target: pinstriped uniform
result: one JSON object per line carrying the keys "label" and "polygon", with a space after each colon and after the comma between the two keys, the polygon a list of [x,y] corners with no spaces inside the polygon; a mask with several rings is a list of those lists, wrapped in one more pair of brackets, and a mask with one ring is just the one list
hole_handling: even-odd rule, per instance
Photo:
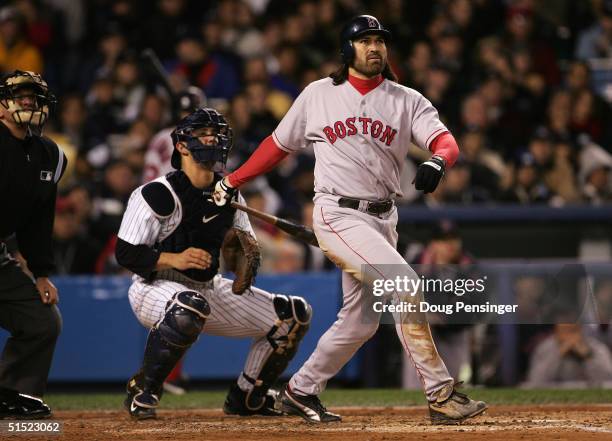
{"label": "pinstriped uniform", "polygon": [[[288,334],[288,323],[280,323],[273,304],[274,295],[260,289],[252,287],[241,295],[232,294],[231,288],[233,281],[217,275],[211,280],[202,282],[192,280],[176,270],[169,269],[158,271],[154,281],[148,281],[135,274],[129,292],[129,300],[133,311],[140,323],[147,328],[151,328],[164,317],[166,304],[174,294],[184,291],[197,291],[207,300],[211,311],[202,332],[207,334],[232,337],[249,337],[253,339],[243,373],[252,378],[257,378],[266,360],[273,350],[266,336],[274,324],[281,324],[271,337],[278,337]],[[168,187],[175,199],[175,209],[170,215],[162,217],[157,215],[143,198],[140,187],[132,193],[118,234],[119,238],[134,245],[146,245],[152,247],[170,235],[180,223],[183,213],[183,209],[178,198],[164,176],[154,180],[162,183]],[[238,211],[234,215],[233,226],[255,235],[245,212]],[[252,385],[241,375],[237,382],[243,390],[251,389]],[[239,195],[239,202],[244,203],[244,199]]]}

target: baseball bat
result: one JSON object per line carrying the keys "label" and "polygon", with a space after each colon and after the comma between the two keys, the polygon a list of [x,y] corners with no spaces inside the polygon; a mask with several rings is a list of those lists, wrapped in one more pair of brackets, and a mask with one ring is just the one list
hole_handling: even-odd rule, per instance
{"label": "baseball bat", "polygon": [[150,48],[146,48],[141,53],[141,57],[145,63],[145,67],[149,69],[154,76],[159,85],[161,85],[168,95],[171,102],[171,108],[172,118],[174,122],[178,122],[180,119],[180,114],[176,95],[169,80],[169,76],[155,52]]}
{"label": "baseball bat", "polygon": [[308,244],[319,247],[318,241],[312,229],[303,225],[300,225],[287,220],[232,201],[231,206],[254,216],[277,227],[287,233]]}

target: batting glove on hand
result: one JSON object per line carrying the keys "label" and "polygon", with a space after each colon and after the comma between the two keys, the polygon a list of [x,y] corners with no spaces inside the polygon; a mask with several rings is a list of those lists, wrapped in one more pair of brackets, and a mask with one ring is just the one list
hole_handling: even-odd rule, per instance
{"label": "batting glove on hand", "polygon": [[215,184],[215,189],[212,196],[214,201],[217,206],[223,206],[236,194],[237,190],[229,185],[227,178],[223,178]]}
{"label": "batting glove on hand", "polygon": [[423,163],[418,168],[414,182],[416,190],[422,190],[426,193],[430,193],[434,191],[438,185],[445,172],[445,161],[442,157],[436,156],[432,156],[429,160]]}

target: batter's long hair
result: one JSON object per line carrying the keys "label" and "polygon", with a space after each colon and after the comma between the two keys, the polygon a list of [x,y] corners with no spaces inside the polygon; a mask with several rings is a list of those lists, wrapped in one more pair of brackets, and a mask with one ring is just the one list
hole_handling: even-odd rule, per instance
{"label": "batter's long hair", "polygon": [[[349,72],[349,66],[347,63],[343,63],[340,68],[330,74],[329,76],[333,81],[333,85],[339,85],[347,81]],[[390,66],[388,62],[387,62],[381,74],[384,78],[394,82],[398,82],[398,78]]]}

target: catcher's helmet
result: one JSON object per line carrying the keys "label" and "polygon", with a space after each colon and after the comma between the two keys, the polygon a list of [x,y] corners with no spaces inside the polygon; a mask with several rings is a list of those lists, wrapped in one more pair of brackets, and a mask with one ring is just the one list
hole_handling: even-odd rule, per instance
{"label": "catcher's helmet", "polygon": [[[46,83],[39,74],[27,71],[16,70],[3,76],[0,82],[0,104],[9,111],[15,123],[25,127],[32,133],[39,136],[49,116],[50,108],[57,103],[55,96],[50,92]],[[30,95],[33,99],[33,104],[31,108],[25,108],[16,101],[21,97]],[[29,91],[29,93],[22,93],[25,91]]]}
{"label": "catcher's helmet", "polygon": [[[179,122],[175,130],[170,134],[175,148],[171,158],[171,165],[176,169],[180,169],[181,165],[180,154],[176,148],[178,142],[184,142],[191,153],[194,160],[199,163],[210,162],[218,162],[225,166],[227,158],[232,146],[233,138],[232,131],[222,114],[211,108],[200,108],[195,111],[184,118]],[[217,138],[216,143],[209,145],[202,144],[196,135],[194,135],[194,131],[203,128],[211,128],[215,129],[215,134]]]}
{"label": "catcher's helmet", "polygon": [[353,45],[353,40],[363,35],[373,33],[382,35],[385,41],[389,41],[391,37],[391,33],[386,29],[382,25],[376,17],[369,15],[362,15],[352,18],[342,29],[340,36],[341,57],[344,63],[349,64],[352,62],[355,55],[355,51]]}

